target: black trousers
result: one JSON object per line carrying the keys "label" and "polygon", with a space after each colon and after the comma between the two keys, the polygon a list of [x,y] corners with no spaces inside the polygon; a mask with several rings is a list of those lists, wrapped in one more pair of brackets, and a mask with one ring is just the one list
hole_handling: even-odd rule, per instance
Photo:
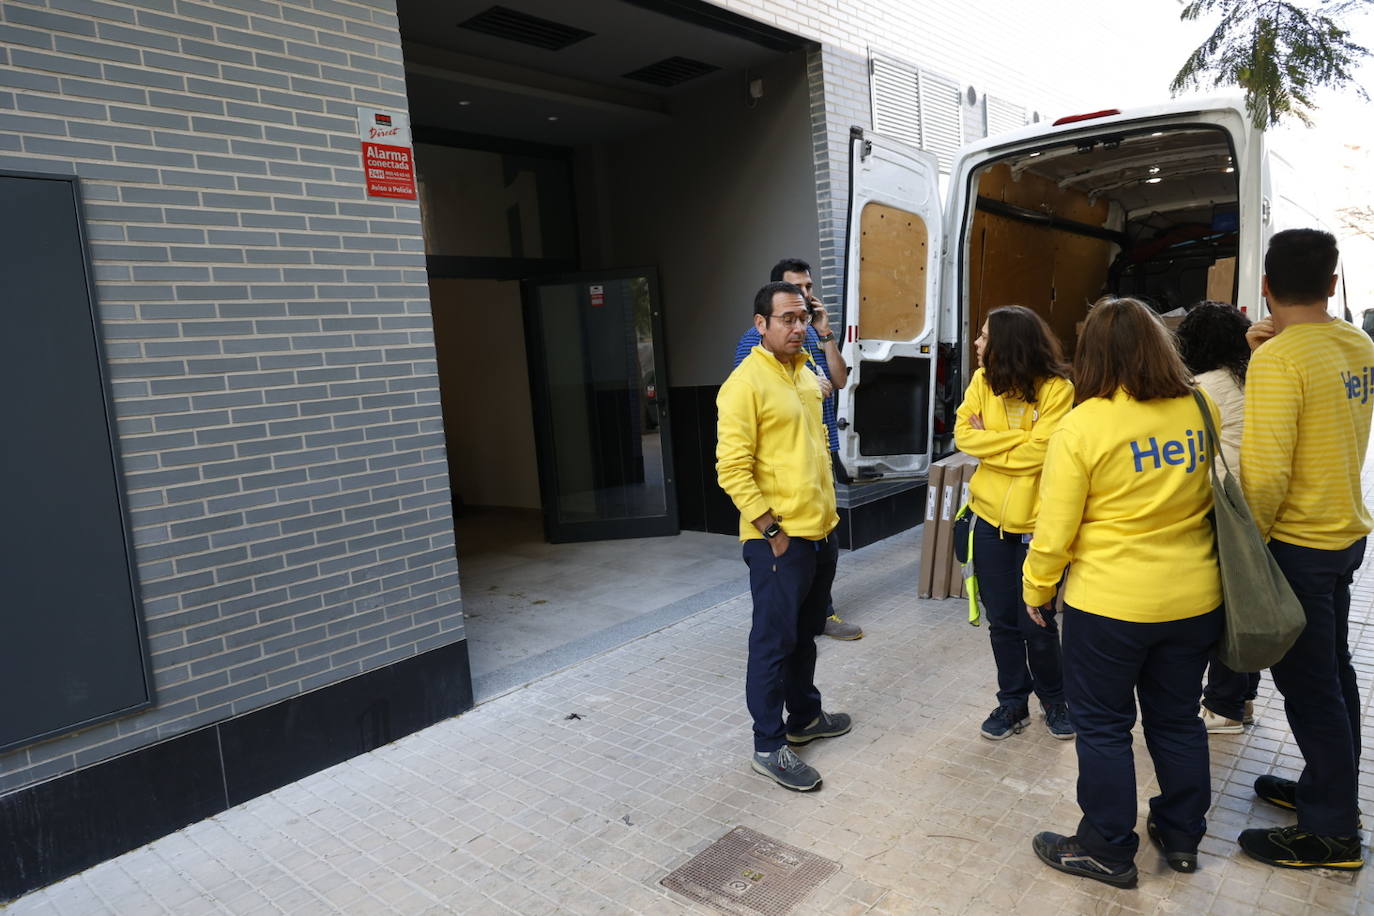
{"label": "black trousers", "polygon": [[1245,702],[1256,699],[1261,677],[1259,673],[1234,672],[1214,654],[1208,669],[1206,685],[1203,690],[1202,705],[1219,716],[1238,721],[1243,721]]}
{"label": "black trousers", "polygon": [[1027,614],[1022,596],[1022,568],[1028,549],[1020,534],[998,532],[998,528],[975,516],[974,531],[974,563],[981,597],[987,613],[989,634],[998,676],[998,704],[1025,708],[1033,691],[1045,705],[1064,703],[1063,677],[1059,633],[1053,608],[1043,611],[1046,627],[1037,626]]}
{"label": "black trousers", "polygon": [[[821,713],[821,696],[813,681],[817,653],[814,639],[823,632],[838,555],[838,539],[833,533],[822,541],[793,537],[785,554],[774,558],[770,543],[760,538],[743,542],[743,556],[749,568],[753,608],[746,676],[746,702],[753,721],[755,751],[772,752],[785,744],[788,730],[804,728]],[[788,714],[787,723],[783,721],[784,708]]]}
{"label": "black trousers", "polygon": [[1063,645],[1066,693],[1077,735],[1076,745],[1079,767],[1077,793],[1082,815],[1076,834],[1088,853],[1112,865],[1130,863],[1138,848],[1136,778],[1132,742],[1137,696],[1147,749],[1153,761],[1161,793],[1150,800],[1150,810],[1169,850],[1195,851],[1204,833],[1211,794],[1208,738],[1198,712],[1197,688],[1223,623],[1220,608],[1191,618],[1159,623],[1135,623],[1093,614],[1065,605]]}
{"label": "black trousers", "polygon": [[1348,644],[1350,585],[1365,553],[1365,538],[1342,550],[1323,550],[1303,547],[1271,539],[1268,546],[1302,605],[1307,618],[1307,626],[1284,658],[1270,669],[1275,685],[1283,696],[1289,726],[1306,762],[1297,787],[1298,826],[1317,835],[1348,836],[1356,834],[1358,763],[1361,751],[1359,694]]}

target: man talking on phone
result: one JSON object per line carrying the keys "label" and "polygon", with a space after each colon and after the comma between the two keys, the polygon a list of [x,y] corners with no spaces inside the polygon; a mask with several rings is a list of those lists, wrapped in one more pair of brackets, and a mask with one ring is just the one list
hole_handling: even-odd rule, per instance
{"label": "man talking on phone", "polygon": [[[770,273],[770,282],[790,282],[800,290],[811,314],[811,322],[806,329],[804,348],[811,358],[808,364],[817,376],[822,394],[822,417],[827,433],[832,466],[839,480],[848,482],[838,458],[839,443],[836,416],[837,391],[847,383],[847,366],[841,354],[824,305],[815,295],[810,266],[806,261],[796,258],[785,258],[776,263]],[[855,640],[864,636],[861,627],[839,617],[832,604],[827,610],[824,635],[842,640]],[[760,342],[760,334],[756,328],[750,326],[743,334],[736,348],[734,363],[736,368]]]}
{"label": "man talking on phone", "polygon": [[824,712],[814,676],[817,653],[814,639],[822,632],[838,555],[836,497],[822,417],[819,378],[809,369],[803,341],[811,314],[800,289],[788,282],[770,282],[755,295],[754,324],[761,340],[726,380],[718,394],[717,474],[719,484],[739,510],[742,553],[749,570],[753,608],[746,677],[746,701],[753,721],[754,747],[751,769],[794,791],[810,791],[820,786],[821,776],[788,747],[847,733],[852,725],[848,714]]}

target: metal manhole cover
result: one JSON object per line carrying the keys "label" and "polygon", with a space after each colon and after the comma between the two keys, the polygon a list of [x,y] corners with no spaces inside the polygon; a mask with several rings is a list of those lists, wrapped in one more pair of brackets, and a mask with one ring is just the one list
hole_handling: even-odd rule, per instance
{"label": "metal manhole cover", "polygon": [[839,864],[798,848],[773,840],[748,828],[737,827],[661,880],[661,885],[693,900],[707,904],[724,913],[740,916],[785,916],[822,883],[840,869]]}

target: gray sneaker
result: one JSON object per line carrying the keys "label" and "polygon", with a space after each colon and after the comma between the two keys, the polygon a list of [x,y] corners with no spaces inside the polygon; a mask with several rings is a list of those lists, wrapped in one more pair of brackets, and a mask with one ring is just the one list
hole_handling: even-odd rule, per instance
{"label": "gray sneaker", "polygon": [[783,787],[796,791],[812,791],[819,787],[822,778],[817,770],[803,762],[788,746],[784,745],[766,757],[762,757],[757,753],[751,754],[751,766],[757,772],[773,780]]}
{"label": "gray sneaker", "polygon": [[859,639],[863,637],[863,631],[858,625],[844,620],[836,614],[826,618],[823,632],[826,636],[836,639],[850,641]]}
{"label": "gray sneaker", "polygon": [[785,737],[788,743],[795,746],[804,745],[818,738],[827,738],[840,736],[850,732],[852,725],[851,717],[845,713],[838,713],[830,714],[822,711],[818,717],[805,727],[795,732],[788,732]]}

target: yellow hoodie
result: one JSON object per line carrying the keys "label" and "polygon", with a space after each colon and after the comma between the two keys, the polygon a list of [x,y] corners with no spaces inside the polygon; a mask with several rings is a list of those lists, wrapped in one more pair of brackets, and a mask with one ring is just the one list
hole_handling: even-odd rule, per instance
{"label": "yellow hoodie", "polygon": [[[1023,597],[1027,604],[1039,606],[1049,602],[1065,566],[1070,565],[1064,602],[1080,610],[1120,620],[1147,623],[1183,619],[1209,612],[1222,603],[1212,523],[1211,456],[1204,447],[1205,427],[1193,396],[1138,402],[1119,390],[1112,398],[1090,398],[1064,417],[1050,440],[1042,478],[1040,512],[1023,570]],[[1215,423],[1220,426],[1215,405],[1206,398]]]}
{"label": "yellow hoodie", "polygon": [[[1014,534],[1034,531],[1039,503],[1040,477],[1049,436],[1073,405],[1073,384],[1066,379],[1052,376],[1041,381],[1036,390],[1036,401],[1031,405],[1016,397],[994,395],[983,369],[976,370],[956,415],[955,436],[958,449],[981,460],[970,482],[970,503],[977,517]],[[986,428],[979,430],[968,424],[970,415],[978,415]]]}
{"label": "yellow hoodie", "polygon": [[719,484],[741,512],[740,533],[741,541],[763,537],[751,522],[771,510],[788,536],[816,539],[825,537],[839,524],[827,436],[821,417],[821,394],[815,374],[806,367],[808,356],[804,350],[787,365],[761,346],[755,346],[722,386],[718,394],[717,469]]}

